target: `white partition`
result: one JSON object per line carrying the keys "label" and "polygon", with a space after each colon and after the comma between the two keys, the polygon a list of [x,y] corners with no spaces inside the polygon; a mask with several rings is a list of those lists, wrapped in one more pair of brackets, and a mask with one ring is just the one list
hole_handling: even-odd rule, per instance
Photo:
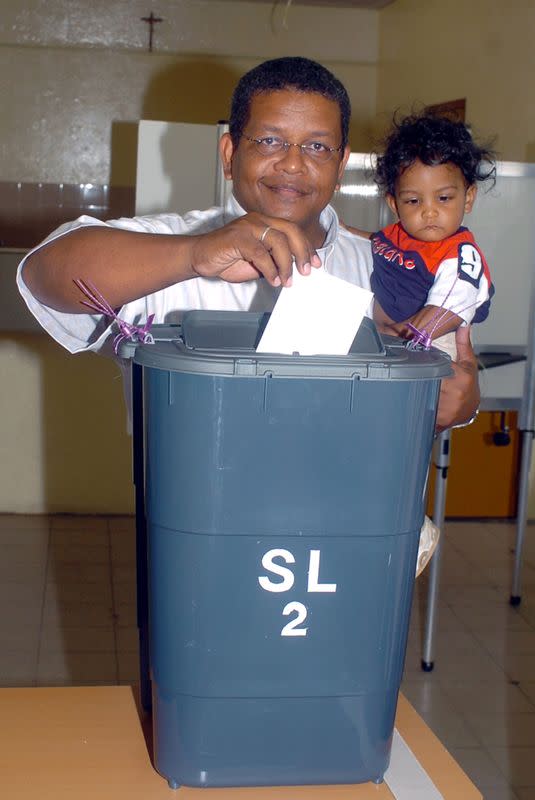
{"label": "white partition", "polygon": [[[484,352],[490,350],[506,350],[527,355],[531,337],[530,319],[534,286],[535,256],[535,165],[501,161],[497,166],[497,180],[494,188],[481,187],[472,212],[467,220],[487,258],[496,292],[488,319],[484,323],[473,327],[473,340],[477,351]],[[520,409],[527,402],[526,379],[533,365],[528,361],[483,370],[481,377],[483,407]]]}
{"label": "white partition", "polygon": [[535,164],[526,164],[511,162],[500,162],[497,166],[497,178],[495,187],[489,189],[483,186],[479,189],[472,213],[466,217],[465,224],[474,232],[477,241],[487,258],[496,292],[488,319],[483,324],[475,326],[473,332],[474,342],[481,348],[488,345],[500,344],[526,347],[529,339],[529,319],[535,261]]}
{"label": "white partition", "polygon": [[217,179],[217,160],[218,126],[150,121],[140,121],[138,128],[138,141],[136,191],[136,214],[149,214],[170,211],[182,213],[195,209],[204,209],[214,205]]}

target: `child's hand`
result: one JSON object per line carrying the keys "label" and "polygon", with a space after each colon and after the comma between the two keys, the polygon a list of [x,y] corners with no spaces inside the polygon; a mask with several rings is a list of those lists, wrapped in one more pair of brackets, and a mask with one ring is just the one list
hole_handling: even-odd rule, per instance
{"label": "child's hand", "polygon": [[462,318],[453,312],[440,307],[430,305],[425,307],[403,323],[399,323],[398,327],[402,332],[398,334],[405,338],[412,339],[414,335],[413,331],[408,327],[407,323],[409,323],[420,331],[425,331],[429,335],[431,339],[435,339],[449,332],[457,330],[463,322]]}

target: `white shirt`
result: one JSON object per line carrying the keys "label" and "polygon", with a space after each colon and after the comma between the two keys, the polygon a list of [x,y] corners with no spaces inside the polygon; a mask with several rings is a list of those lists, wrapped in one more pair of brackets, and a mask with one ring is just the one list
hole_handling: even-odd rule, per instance
{"label": "white shirt", "polygon": [[[117,332],[110,320],[98,314],[77,314],[60,312],[44,305],[33,296],[24,282],[23,269],[26,258],[45,244],[82,226],[98,225],[140,232],[171,234],[200,234],[215,230],[246,213],[232,196],[224,207],[216,207],[202,211],[192,211],[182,217],[172,213],[103,222],[88,216],[82,216],[73,222],[62,225],[26,256],[19,266],[17,276],[17,286],[29,309],[41,325],[54,339],[72,353],[101,350],[108,339]],[[154,323],[168,323],[178,322],[183,311],[199,309],[255,311],[271,311],[279,292],[262,279],[234,284],[215,278],[196,277],[176,284],[124,305],[117,315],[128,323],[142,324],[154,313]],[[340,278],[369,290],[372,261],[370,242],[340,227],[338,217],[332,206],[326,206],[319,219],[326,232],[325,244],[317,252],[326,271]],[[78,277],[83,280],[87,277],[82,274]]]}

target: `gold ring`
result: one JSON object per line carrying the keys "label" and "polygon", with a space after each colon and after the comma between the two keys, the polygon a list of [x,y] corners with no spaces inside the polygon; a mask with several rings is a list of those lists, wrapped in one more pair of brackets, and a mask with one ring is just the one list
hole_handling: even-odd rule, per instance
{"label": "gold ring", "polygon": [[271,226],[267,226],[263,232],[261,236],[259,241],[262,243],[263,243],[265,238],[268,233],[272,228]]}

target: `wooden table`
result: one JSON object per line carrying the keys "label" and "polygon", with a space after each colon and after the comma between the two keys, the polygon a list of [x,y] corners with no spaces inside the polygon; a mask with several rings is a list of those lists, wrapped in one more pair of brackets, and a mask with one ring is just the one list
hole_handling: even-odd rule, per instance
{"label": "wooden table", "polygon": [[[173,792],[151,766],[150,720],[139,709],[135,690],[128,686],[29,688],[0,689],[0,795],[8,800],[177,800],[304,800],[391,800],[394,796],[386,784],[226,789],[194,789],[185,787]],[[404,698],[400,696],[396,721],[397,729],[445,800],[482,800],[482,796]]]}

